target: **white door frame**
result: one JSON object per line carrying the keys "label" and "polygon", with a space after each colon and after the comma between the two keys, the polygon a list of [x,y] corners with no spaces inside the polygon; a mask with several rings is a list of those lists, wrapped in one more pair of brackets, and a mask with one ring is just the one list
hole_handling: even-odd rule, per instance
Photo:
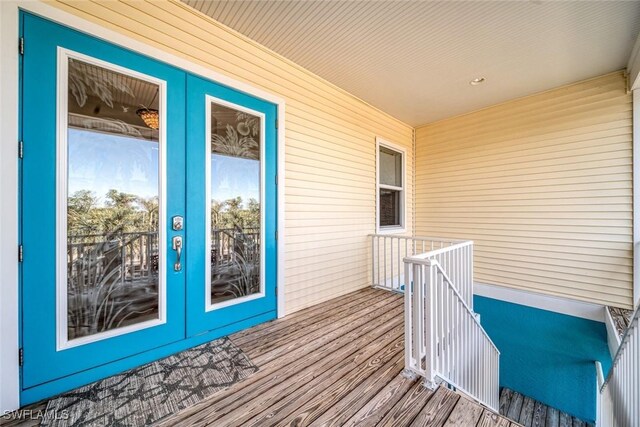
{"label": "white door frame", "polygon": [[[278,182],[277,195],[278,199],[277,284],[277,317],[283,317],[285,313],[284,298],[285,284],[284,267],[285,167],[285,99],[268,92],[134,39],[109,29],[97,26],[93,23],[37,0],[0,1],[0,142],[0,201],[0,264],[0,354],[0,417],[7,411],[19,409],[19,371],[18,361],[19,339],[18,268],[17,250],[18,244],[18,149],[19,55],[18,48],[19,26],[19,9],[24,10],[140,53],[270,102],[277,105],[279,126],[277,130],[278,146]],[[28,40],[24,47],[28,50]]]}

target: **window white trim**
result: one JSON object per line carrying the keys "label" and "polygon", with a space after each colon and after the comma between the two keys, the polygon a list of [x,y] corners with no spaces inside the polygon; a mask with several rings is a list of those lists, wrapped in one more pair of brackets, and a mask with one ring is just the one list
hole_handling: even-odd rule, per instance
{"label": "window white trim", "polygon": [[[376,137],[376,166],[375,170],[376,176],[376,215],[375,222],[377,234],[383,234],[387,233],[392,234],[402,233],[406,232],[406,185],[407,181],[406,176],[406,149],[396,144],[390,142],[379,137]],[[380,184],[380,146],[397,152],[402,155],[402,171],[401,175],[402,183],[402,187]],[[386,189],[400,191],[400,226],[380,226],[380,189]]]}
{"label": "window white trim", "polygon": [[[63,350],[138,331],[166,323],[166,268],[167,252],[165,243],[166,235],[166,81],[142,73],[63,48],[58,47],[57,54],[57,148],[56,207],[57,216],[56,235],[56,320],[56,335],[57,351]],[[158,147],[159,151],[159,177],[158,181],[159,193],[159,243],[158,319],[149,320],[70,340],[68,338],[68,291],[67,262],[68,238],[67,233],[68,181],[68,68],[69,59],[74,59],[157,85],[159,90],[158,97],[159,101],[160,123]]]}
{"label": "window white trim", "polygon": [[[205,156],[205,221],[206,225],[205,238],[205,311],[207,312],[265,297],[265,275],[266,269],[265,256],[265,231],[266,213],[264,208],[265,204],[265,185],[266,181],[265,174],[266,148],[265,138],[266,134],[266,118],[264,113],[209,95],[205,95],[205,103],[206,125],[204,146]],[[211,263],[210,259],[212,239],[211,232],[211,154],[211,112],[212,104],[220,105],[250,114],[260,118],[260,228],[260,292],[212,304],[211,299]]]}
{"label": "window white trim", "polygon": [[19,76],[18,71],[19,55],[15,45],[18,35],[18,7],[16,3],[0,2],[0,138],[3,142],[0,146],[0,217],[0,288],[0,368],[0,414],[19,408],[19,387],[20,375],[18,363],[19,333],[18,266],[17,258],[18,232],[18,154],[18,142],[18,100]]}

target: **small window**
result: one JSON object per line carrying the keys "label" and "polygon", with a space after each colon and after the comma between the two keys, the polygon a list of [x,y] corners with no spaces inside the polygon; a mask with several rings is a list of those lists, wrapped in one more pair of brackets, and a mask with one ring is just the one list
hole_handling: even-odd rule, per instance
{"label": "small window", "polygon": [[377,227],[379,232],[389,231],[390,232],[400,232],[404,231],[405,225],[405,220],[404,216],[405,212],[404,201],[405,151],[387,142],[377,139],[377,217]]}

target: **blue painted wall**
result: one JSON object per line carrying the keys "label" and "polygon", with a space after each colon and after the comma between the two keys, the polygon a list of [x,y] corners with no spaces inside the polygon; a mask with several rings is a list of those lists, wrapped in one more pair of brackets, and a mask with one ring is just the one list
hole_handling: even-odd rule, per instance
{"label": "blue painted wall", "polygon": [[606,375],[612,363],[607,344],[607,335],[604,323],[584,319],[483,297],[474,296],[474,310],[481,315],[481,323],[501,353],[500,366],[500,384],[556,408],[587,421],[595,421],[596,395],[596,383],[595,360],[600,360]]}

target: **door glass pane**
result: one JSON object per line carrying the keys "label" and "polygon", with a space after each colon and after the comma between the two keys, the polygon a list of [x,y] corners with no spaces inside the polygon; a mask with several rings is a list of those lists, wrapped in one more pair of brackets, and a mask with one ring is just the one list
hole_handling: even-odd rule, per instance
{"label": "door glass pane", "polygon": [[261,166],[261,118],[254,115],[212,102],[210,106],[210,213],[210,303],[215,304],[261,292],[260,267],[261,196],[260,186]]}
{"label": "door glass pane", "polygon": [[380,184],[387,185],[398,187],[402,187],[402,154],[387,148],[381,146],[379,155],[380,171]]}
{"label": "door glass pane", "polygon": [[159,85],[80,60],[68,58],[67,198],[67,339],[72,340],[159,318],[159,194]]}

